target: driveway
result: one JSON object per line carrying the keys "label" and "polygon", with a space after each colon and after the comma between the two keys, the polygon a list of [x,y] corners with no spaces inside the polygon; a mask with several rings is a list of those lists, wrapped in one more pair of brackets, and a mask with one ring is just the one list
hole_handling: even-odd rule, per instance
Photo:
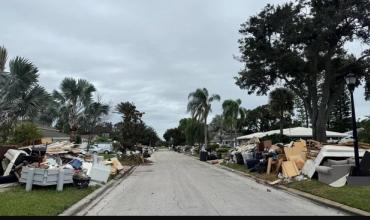
{"label": "driveway", "polygon": [[89,215],[141,215],[145,216],[152,215],[210,215],[214,216],[221,215],[342,215],[346,214],[339,211],[290,194],[284,191],[273,189],[249,179],[227,171],[196,160],[188,156],[168,151],[158,151],[150,159],[155,163],[152,165],[139,167],[126,179],[119,185],[101,198],[97,204],[86,208],[82,213]]}

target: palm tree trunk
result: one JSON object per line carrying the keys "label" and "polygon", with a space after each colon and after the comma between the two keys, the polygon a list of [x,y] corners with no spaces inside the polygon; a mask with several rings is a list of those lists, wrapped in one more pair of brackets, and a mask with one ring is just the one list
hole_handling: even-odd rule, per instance
{"label": "palm tree trunk", "polygon": [[205,147],[207,150],[208,138],[208,129],[207,122],[207,118],[205,118],[204,125],[204,137]]}
{"label": "palm tree trunk", "polygon": [[284,132],[283,134],[284,124],[284,117],[283,113],[281,113],[280,122],[280,134],[282,144],[283,142],[283,138]]}
{"label": "palm tree trunk", "polygon": [[237,130],[235,127],[234,132],[234,147],[237,147]]}

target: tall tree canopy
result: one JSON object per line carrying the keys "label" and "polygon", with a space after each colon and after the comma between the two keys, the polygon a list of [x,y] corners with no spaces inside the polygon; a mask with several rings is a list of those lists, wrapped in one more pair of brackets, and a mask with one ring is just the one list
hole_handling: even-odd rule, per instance
{"label": "tall tree canopy", "polygon": [[349,94],[349,92],[344,92],[337,100],[334,105],[332,110],[329,115],[328,126],[328,127],[331,131],[342,132],[346,132],[352,129],[352,125],[351,106],[351,102]]}
{"label": "tall tree canopy", "polygon": [[120,131],[120,141],[124,148],[133,148],[140,140],[140,133],[143,129],[144,125],[142,119],[142,118],[145,113],[138,111],[134,103],[126,102],[122,102],[116,106],[116,109],[117,113],[121,114],[122,118],[122,122],[118,124],[118,128]]}
{"label": "tall tree canopy", "polygon": [[283,132],[286,114],[291,115],[293,114],[294,106],[294,94],[289,90],[285,88],[278,88],[276,89],[270,93],[270,106],[274,114],[279,118],[280,128],[280,134],[282,138],[284,136]]}
{"label": "tall tree canopy", "polygon": [[[311,119],[314,138],[320,141],[326,141],[326,134],[328,115],[337,99],[343,92],[345,88],[344,76],[351,72],[361,79],[366,79],[367,94],[366,98],[370,98],[368,92],[370,87],[369,62],[370,50],[365,48],[370,45],[370,0],[296,0],[295,2],[276,6],[268,5],[256,16],[252,16],[247,22],[241,25],[240,33],[245,37],[239,40],[241,55],[239,59],[245,64],[245,69],[239,72],[236,84],[243,89],[247,89],[250,94],[255,93],[265,96],[269,90],[279,83],[284,87],[290,89],[303,100]],[[345,46],[352,41],[361,42],[365,46],[361,56],[357,57],[347,51]]]}

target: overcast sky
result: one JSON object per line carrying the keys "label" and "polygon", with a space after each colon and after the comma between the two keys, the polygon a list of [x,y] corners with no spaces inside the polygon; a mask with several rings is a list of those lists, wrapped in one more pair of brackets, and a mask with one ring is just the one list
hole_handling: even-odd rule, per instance
{"label": "overcast sky", "polygon": [[[232,58],[238,54],[239,27],[249,16],[257,14],[267,3],[279,3],[285,1],[273,0],[159,0],[42,0],[1,0],[0,19],[0,45],[4,45],[8,50],[10,57],[21,56],[28,58],[37,65],[40,71],[40,84],[50,91],[58,87],[64,77],[82,78],[91,81],[97,88],[104,101],[113,105],[123,101],[130,101],[135,103],[140,111],[146,112],[144,119],[147,124],[155,128],[161,137],[167,128],[176,127],[180,119],[188,116],[186,109],[188,94],[197,88],[206,87],[212,93],[220,94],[223,99],[242,99],[244,107],[253,108],[267,103],[267,97],[248,96],[246,91],[242,91],[236,86],[234,78],[243,65]],[[370,115],[370,103],[363,100],[363,89],[358,89],[356,96],[358,116]],[[216,103],[212,116],[221,113],[221,103]],[[112,113],[107,119],[116,122],[120,119],[118,115]],[[361,49],[362,45],[356,45],[352,50]]]}

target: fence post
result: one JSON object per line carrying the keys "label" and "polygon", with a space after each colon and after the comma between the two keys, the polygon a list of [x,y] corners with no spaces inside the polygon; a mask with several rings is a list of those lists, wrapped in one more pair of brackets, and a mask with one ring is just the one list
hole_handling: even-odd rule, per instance
{"label": "fence post", "polygon": [[34,174],[35,169],[33,168],[32,168],[28,169],[26,184],[26,191],[28,192],[32,190],[32,189]]}
{"label": "fence post", "polygon": [[59,192],[63,191],[64,179],[64,170],[65,169],[61,168],[59,170],[58,176],[57,191]]}

